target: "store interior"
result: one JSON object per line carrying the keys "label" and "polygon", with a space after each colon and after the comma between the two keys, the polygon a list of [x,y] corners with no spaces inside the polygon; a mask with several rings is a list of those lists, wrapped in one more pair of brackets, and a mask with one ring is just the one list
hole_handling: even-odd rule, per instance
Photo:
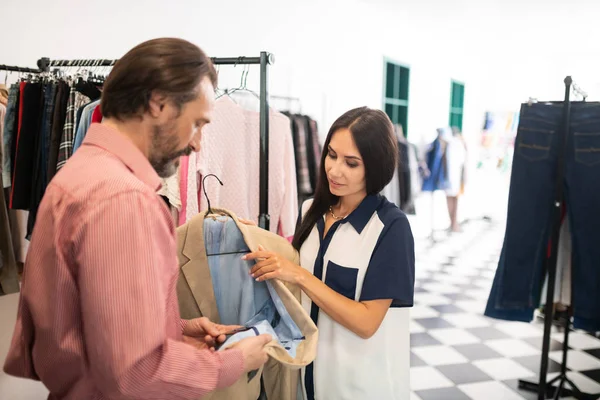
{"label": "store interior", "polygon": [[[266,70],[268,107],[277,115],[270,123],[269,191],[271,230],[288,239],[293,235],[300,204],[314,194],[319,159],[327,132],[337,117],[351,108],[363,106],[384,110],[395,125],[404,162],[383,194],[407,213],[415,239],[416,265],[414,305],[410,310],[410,400],[539,400],[540,367],[547,370],[546,383],[557,377],[569,390],[556,397],[569,399],[600,398],[600,322],[593,316],[600,304],[600,276],[600,253],[585,230],[600,216],[592,187],[599,184],[593,137],[600,135],[600,116],[583,121],[580,132],[573,127],[583,118],[582,100],[592,107],[600,98],[600,38],[597,28],[600,3],[589,0],[553,1],[443,0],[280,0],[201,2],[189,0],[105,1],[100,4],[70,0],[7,0],[1,5],[5,35],[0,54],[0,83],[9,86],[32,77],[7,66],[37,70],[40,58],[66,61],[48,68],[63,77],[89,73],[101,77],[110,73],[111,63],[137,44],[156,37],[181,37],[201,47],[211,57],[237,59],[241,62],[216,64],[219,80],[217,94],[236,101],[232,112],[257,113],[252,140],[242,142],[256,147],[248,158],[255,171],[243,176],[244,160],[228,152],[239,138],[218,121],[204,133],[204,149],[182,164],[201,178],[215,173],[226,185],[210,180],[181,189],[181,174],[164,183],[172,190],[160,193],[170,201],[178,226],[210,206],[235,209],[239,216],[259,221],[260,196],[259,173],[259,112],[262,102],[260,63],[248,64],[241,57],[258,59],[263,51],[273,56]],[[14,255],[14,269],[3,254],[0,275],[0,364],[6,358],[13,334],[19,298],[19,284],[35,217],[29,216],[42,198],[22,208],[4,177],[7,229],[0,232]],[[16,378],[0,372],[0,400],[45,399],[49,391],[40,383]],[[564,141],[528,142],[524,132],[539,129],[566,133]],[[556,269],[553,308],[545,308],[548,289],[547,270]],[[570,129],[564,129],[565,92],[573,103]],[[538,121],[549,101],[554,102],[554,120]],[[45,178],[34,169],[20,174],[22,183]],[[257,181],[245,189],[227,183],[248,178]],[[210,203],[200,187],[210,193]],[[544,317],[554,309],[553,318]]]}

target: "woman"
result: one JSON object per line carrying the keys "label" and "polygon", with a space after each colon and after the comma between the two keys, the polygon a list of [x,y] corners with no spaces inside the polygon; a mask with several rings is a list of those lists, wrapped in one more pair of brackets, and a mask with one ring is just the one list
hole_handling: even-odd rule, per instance
{"label": "woman", "polygon": [[301,266],[294,265],[278,255],[263,248],[244,257],[259,260],[250,272],[258,281],[276,278],[299,285],[303,292],[302,303],[320,328],[316,361],[302,372],[304,396],[309,400],[366,399],[404,400],[409,398],[409,321],[407,308],[413,305],[414,279],[414,242],[409,223],[402,211],[378,194],[392,179],[397,164],[398,148],[391,121],[382,111],[365,108],[352,109],[340,117],[332,126],[325,141],[318,186],[314,198],[304,203],[293,244],[300,253]]}

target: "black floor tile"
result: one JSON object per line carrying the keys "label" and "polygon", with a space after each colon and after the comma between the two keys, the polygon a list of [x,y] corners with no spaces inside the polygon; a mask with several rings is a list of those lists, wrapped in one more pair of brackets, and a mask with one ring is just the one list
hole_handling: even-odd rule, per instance
{"label": "black floor tile", "polygon": [[472,362],[479,360],[483,360],[495,358],[502,358],[502,355],[491,348],[482,343],[477,343],[475,344],[461,345],[455,346],[451,346],[456,350]]}
{"label": "black floor tile", "polygon": [[462,300],[471,301],[475,300],[473,297],[466,295],[462,293],[455,293],[453,294],[444,294],[443,296],[453,301],[458,301]]}
{"label": "black floor tile", "polygon": [[[525,341],[533,346],[539,350],[542,350],[543,344],[542,340],[542,336],[538,337],[528,338],[525,338],[521,340]],[[563,349],[563,344],[553,339],[550,339],[550,351],[559,351]],[[543,332],[540,333],[543,334]]]}
{"label": "black floor tile", "polygon": [[410,353],[411,357],[411,363],[410,361],[411,368],[414,367],[428,366],[426,365],[429,365],[425,362],[419,357],[412,352]]}
{"label": "black floor tile", "polygon": [[510,335],[493,327],[481,327],[477,328],[471,328],[466,330],[471,333],[477,337],[482,340],[488,340],[505,339],[510,338]]}
{"label": "black floor tile", "polygon": [[[513,360],[517,362],[532,371],[539,374],[541,363],[541,355],[533,355],[535,356],[530,356],[513,358]],[[561,372],[561,365],[555,361],[551,359],[549,359],[548,369],[548,373]]]}
{"label": "black floor tile", "polygon": [[599,359],[600,359],[600,349],[594,349],[590,350],[585,350],[585,352]]}
{"label": "black floor tile", "polygon": [[449,304],[445,305],[439,305],[431,306],[429,307],[443,314],[460,313],[465,313],[466,311],[452,304]]}
{"label": "black floor tile", "polygon": [[580,373],[595,381],[596,382],[600,383],[600,369],[596,369],[598,370],[582,371]]}
{"label": "black floor tile", "polygon": [[[503,383],[513,390],[515,391],[526,400],[538,400],[538,397],[536,393],[528,391],[523,390],[519,388],[519,381],[520,380],[517,379],[513,380],[503,381]],[[536,380],[532,378],[532,382]]]}
{"label": "black floor tile", "polygon": [[416,319],[414,320],[417,322],[421,325],[427,330],[436,329],[450,328],[454,328],[454,325],[453,325],[444,319],[439,317],[430,318]]}
{"label": "black floor tile", "polygon": [[460,364],[440,366],[435,367],[443,374],[457,385],[487,381],[493,380],[493,378],[488,375],[474,365],[468,363],[466,364]]}
{"label": "black floor tile", "polygon": [[410,336],[410,343],[412,348],[417,347],[430,346],[435,345],[439,345],[443,344],[429,334],[425,332],[422,333],[412,333]]}
{"label": "black floor tile", "polygon": [[429,390],[417,391],[416,394],[423,400],[473,400],[459,389],[455,387],[451,387],[449,388],[435,389]]}

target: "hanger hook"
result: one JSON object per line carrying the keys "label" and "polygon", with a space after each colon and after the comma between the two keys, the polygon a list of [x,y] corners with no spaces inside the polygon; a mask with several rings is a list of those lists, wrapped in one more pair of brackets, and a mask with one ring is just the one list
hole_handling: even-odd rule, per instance
{"label": "hanger hook", "polygon": [[214,174],[208,174],[203,178],[202,183],[204,194],[207,202],[208,208],[208,214],[211,214],[212,212],[210,201],[206,191],[206,186],[205,182],[207,178],[212,177],[214,177],[219,183],[222,187],[224,185],[222,181]]}

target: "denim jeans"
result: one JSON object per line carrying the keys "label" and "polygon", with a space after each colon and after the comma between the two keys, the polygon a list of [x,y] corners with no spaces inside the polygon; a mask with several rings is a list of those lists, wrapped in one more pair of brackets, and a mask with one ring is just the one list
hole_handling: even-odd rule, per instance
{"label": "denim jeans", "polygon": [[[528,321],[532,319],[534,309],[539,306],[541,293],[546,273],[544,269],[552,227],[551,215],[554,205],[561,130],[563,126],[563,102],[522,105],[515,149],[510,187],[506,232],[501,255],[485,314],[491,317],[511,320]],[[570,123],[565,151],[564,197],[570,222],[573,248],[572,295],[575,328],[593,331],[600,331],[600,103],[573,102],[571,106]]]}
{"label": "denim jeans", "polygon": [[295,358],[297,345],[303,340],[301,331],[290,316],[274,288],[269,282],[257,282],[248,274],[255,262],[241,260],[242,253],[250,252],[235,222],[229,217],[220,217],[215,220],[211,218],[204,219],[204,235],[205,245],[217,307],[221,323],[227,325],[241,325],[258,329],[244,332],[233,335],[228,341],[236,341],[243,337],[257,332],[262,333],[270,333],[288,352],[291,356]]}
{"label": "denim jeans", "polygon": [[16,140],[16,116],[18,112],[19,85],[12,85],[9,90],[9,96],[6,110],[4,128],[3,143],[2,178],[4,187],[10,187],[12,182],[12,164],[14,161],[12,152],[13,140]]}

